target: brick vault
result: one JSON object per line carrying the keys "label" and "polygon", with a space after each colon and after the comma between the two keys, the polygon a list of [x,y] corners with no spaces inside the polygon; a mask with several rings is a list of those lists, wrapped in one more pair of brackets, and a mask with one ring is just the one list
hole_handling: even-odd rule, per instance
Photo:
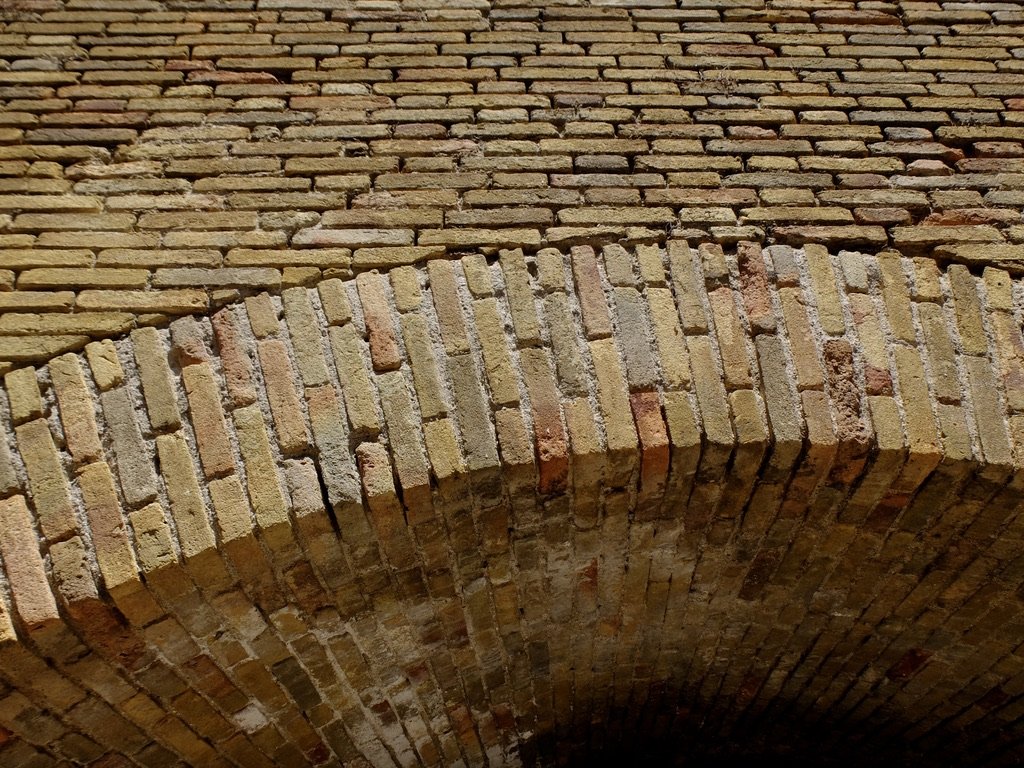
{"label": "brick vault", "polygon": [[0,5],[0,689],[0,766],[445,766],[682,764],[770,754],[814,761],[1008,765],[1024,760],[1024,219],[1024,4],[872,1],[616,0],[8,0]]}

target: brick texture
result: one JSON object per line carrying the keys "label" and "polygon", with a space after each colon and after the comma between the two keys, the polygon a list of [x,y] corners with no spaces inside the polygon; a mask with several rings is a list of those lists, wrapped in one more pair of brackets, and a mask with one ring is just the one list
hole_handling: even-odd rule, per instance
{"label": "brick texture", "polygon": [[269,0],[14,0],[0,8],[0,766],[434,766],[623,764],[807,750],[865,763],[1015,765],[1024,760],[1024,511],[1024,12],[1018,3],[712,0],[620,2]]}

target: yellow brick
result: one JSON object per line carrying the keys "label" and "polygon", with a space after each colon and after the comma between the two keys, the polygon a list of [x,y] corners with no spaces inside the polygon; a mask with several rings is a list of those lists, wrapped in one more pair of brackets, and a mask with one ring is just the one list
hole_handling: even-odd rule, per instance
{"label": "yellow brick", "polygon": [[844,333],[845,327],[835,273],[827,250],[821,245],[806,245],[804,250],[811,277],[811,285],[815,298],[822,330],[828,335],[837,336]]}
{"label": "yellow brick", "polygon": [[8,395],[12,420],[15,425],[28,420],[40,417],[44,412],[35,369],[30,367],[16,369],[7,373],[4,378],[5,387]]}
{"label": "yellow brick", "polygon": [[890,327],[896,338],[910,344],[916,344],[916,332],[911,311],[910,291],[903,265],[903,258],[898,255],[890,253],[882,253],[877,257],[882,279],[882,295]]}
{"label": "yellow brick", "polygon": [[329,332],[331,345],[344,395],[346,410],[354,432],[375,435],[380,432],[381,427],[376,405],[376,399],[367,368],[362,348],[364,343],[359,337],[357,330],[350,324],[340,327],[332,327]]}
{"label": "yellow brick", "polygon": [[180,408],[172,382],[167,359],[168,354],[160,335],[154,328],[142,328],[132,331],[131,337],[150,422],[155,430],[177,429],[180,425]]}
{"label": "yellow brick", "polygon": [[497,406],[519,403],[519,395],[517,379],[509,351],[502,320],[499,314],[496,299],[479,299],[473,303],[476,328],[483,353],[484,365],[492,401]]}
{"label": "yellow brick", "polygon": [[430,419],[448,413],[442,389],[443,384],[436,360],[428,326],[422,315],[409,313],[401,318],[401,323],[406,352],[409,359],[422,419]]}
{"label": "yellow brick", "polygon": [[317,287],[322,307],[327,320],[330,325],[339,325],[350,322],[352,318],[352,311],[344,283],[340,279],[334,278],[322,281]]}
{"label": "yellow brick", "polygon": [[215,546],[215,540],[196,474],[195,466],[184,436],[180,431],[172,434],[158,436],[156,442],[161,471],[170,503],[170,510],[175,523],[182,554],[187,560]]}
{"label": "yellow brick", "polygon": [[218,381],[210,364],[205,362],[187,366],[181,370],[199,454],[205,476],[209,478],[234,471],[234,457],[227,430]]}
{"label": "yellow brick", "polygon": [[262,294],[245,298],[245,305],[252,331],[257,338],[264,338],[278,333],[280,327],[277,312],[269,295],[263,292]]}
{"label": "yellow brick", "polygon": [[46,421],[41,418],[18,426],[16,430],[18,447],[27,471],[32,503],[44,537],[50,541],[62,539],[78,529],[63,467]]}
{"label": "yellow brick", "polygon": [[92,374],[97,386],[101,391],[105,391],[123,382],[124,374],[114,344],[109,340],[104,339],[86,345],[85,350]]}
{"label": "yellow brick", "polygon": [[69,354],[51,360],[49,366],[50,375],[60,409],[60,415],[67,447],[76,463],[86,463],[101,458],[103,451],[96,425],[93,397],[87,387],[78,356]]}
{"label": "yellow brick", "polygon": [[976,280],[964,265],[954,264],[949,266],[947,274],[952,292],[956,322],[964,352],[973,355],[986,355],[988,351],[988,340],[984,331],[981,306]]}
{"label": "yellow brick", "polygon": [[90,527],[94,552],[105,584],[108,591],[138,581],[138,567],[119,504],[110,468],[103,461],[85,467],[78,475],[78,481]]}
{"label": "yellow brick", "polygon": [[260,528],[266,531],[288,523],[287,505],[282,491],[265,426],[264,418],[258,407],[254,405],[236,409],[233,414],[239,446],[245,466],[247,486],[256,521]]}
{"label": "yellow brick", "polygon": [[392,287],[394,294],[396,307],[401,313],[412,312],[419,309],[422,302],[422,292],[420,288],[420,271],[410,266],[403,266],[393,270],[389,273]]}

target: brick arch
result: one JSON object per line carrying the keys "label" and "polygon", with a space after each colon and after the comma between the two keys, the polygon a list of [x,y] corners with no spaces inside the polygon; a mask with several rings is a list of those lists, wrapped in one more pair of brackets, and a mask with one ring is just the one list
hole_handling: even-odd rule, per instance
{"label": "brick arch", "polygon": [[[631,733],[731,740],[790,722],[829,724],[836,738],[869,736],[876,751],[908,745],[928,756],[968,748],[995,760],[1015,755],[1020,672],[1020,338],[1015,281],[995,268],[982,275],[899,256],[741,243],[733,248],[668,244],[479,253],[268,294],[58,357],[6,377],[0,462],[2,753],[6,760],[158,764],[543,764],[582,756]],[[766,749],[801,735],[783,730]]]}

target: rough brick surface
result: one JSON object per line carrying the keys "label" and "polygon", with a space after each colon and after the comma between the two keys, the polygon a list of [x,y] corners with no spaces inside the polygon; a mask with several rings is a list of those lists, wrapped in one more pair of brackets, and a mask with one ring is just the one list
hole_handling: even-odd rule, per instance
{"label": "rough brick surface", "polygon": [[0,6],[0,684],[0,766],[399,766],[562,765],[802,750],[878,762],[1018,764],[1023,760],[1024,487],[1024,9],[1017,3],[732,0],[619,2],[275,0],[15,0]]}

